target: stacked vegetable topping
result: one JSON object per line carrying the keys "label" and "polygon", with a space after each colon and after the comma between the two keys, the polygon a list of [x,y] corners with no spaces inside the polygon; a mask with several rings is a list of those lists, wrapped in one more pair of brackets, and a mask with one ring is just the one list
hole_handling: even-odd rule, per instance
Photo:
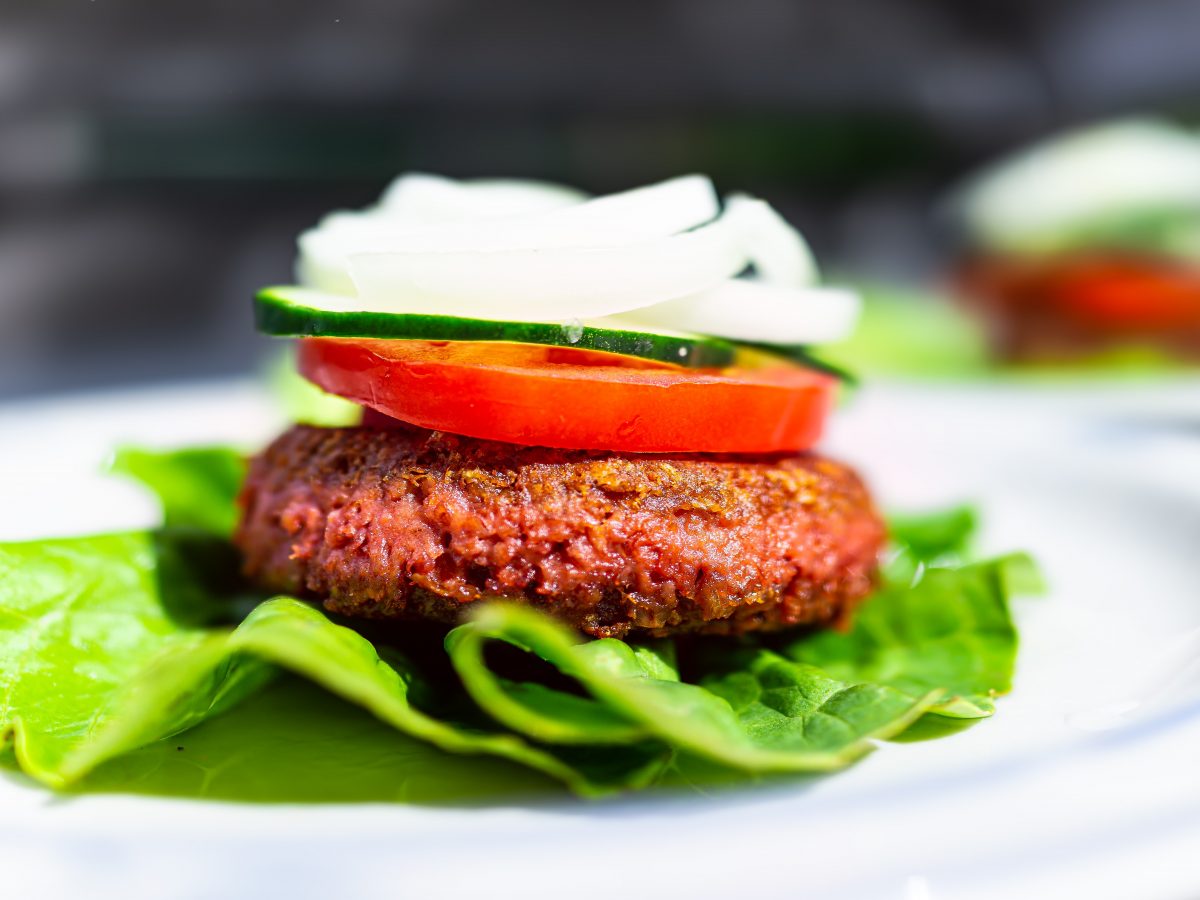
{"label": "stacked vegetable topping", "polygon": [[993,326],[995,347],[1002,356],[1016,360],[1059,362],[1137,349],[1168,358],[1200,359],[1200,135],[1159,120],[1128,120],[1088,128],[1038,145],[982,173],[962,194],[959,205],[976,247],[957,273],[962,292]]}
{"label": "stacked vegetable topping", "polygon": [[634,452],[696,451],[756,453],[806,449],[817,439],[836,385],[830,374],[796,363],[809,345],[841,339],[853,329],[859,298],[849,290],[820,285],[814,260],[802,236],[762,200],[733,195],[722,205],[707,177],[689,176],[593,200],[567,188],[536,182],[506,181],[458,182],[427,175],[406,175],[397,180],[370,210],[333,213],[299,239],[298,286],[267,288],[255,298],[258,327],[267,334],[303,337],[299,369],[318,386],[394,418],[425,428],[521,444]]}

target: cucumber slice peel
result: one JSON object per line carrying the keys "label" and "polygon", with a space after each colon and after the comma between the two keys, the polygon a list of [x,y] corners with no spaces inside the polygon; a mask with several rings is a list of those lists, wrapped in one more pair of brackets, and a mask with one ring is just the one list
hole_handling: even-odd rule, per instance
{"label": "cucumber slice peel", "polygon": [[442,341],[510,342],[579,348],[641,358],[693,368],[723,368],[735,362],[736,345],[719,338],[675,332],[629,328],[597,327],[592,325],[502,321],[427,314],[394,313],[353,309],[355,299],[294,286],[275,286],[258,291],[254,303],[257,330],[272,336],[361,338]]}

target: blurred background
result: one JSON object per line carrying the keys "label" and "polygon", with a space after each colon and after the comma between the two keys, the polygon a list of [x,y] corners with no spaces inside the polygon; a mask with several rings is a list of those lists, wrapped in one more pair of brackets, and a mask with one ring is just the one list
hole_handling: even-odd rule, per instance
{"label": "blurred background", "polygon": [[918,286],[938,277],[956,244],[936,215],[937,201],[958,178],[996,155],[1067,126],[1149,110],[1194,123],[1200,113],[1200,3],[1195,0],[1014,0],[996,4],[940,0],[608,0],[602,3],[543,0],[348,0],[275,4],[222,0],[186,4],[87,0],[4,0],[0,22],[0,397],[252,371],[266,350],[251,327],[249,299],[258,286],[290,280],[295,235],[332,207],[366,205],[402,169],[417,169],[457,176],[517,175],[548,178],[603,192],[689,171],[709,172],[721,188],[763,193],[804,230],[828,270]]}

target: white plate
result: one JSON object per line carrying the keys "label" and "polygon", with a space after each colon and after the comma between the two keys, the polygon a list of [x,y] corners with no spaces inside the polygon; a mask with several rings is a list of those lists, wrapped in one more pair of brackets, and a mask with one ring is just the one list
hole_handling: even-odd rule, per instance
{"label": "white plate", "polygon": [[[1018,896],[1185,897],[1200,893],[1200,533],[1200,429],[1186,412],[1200,396],[1200,384],[1174,384],[1171,416],[1137,417],[1130,412],[1154,407],[1163,393],[1150,385],[1116,394],[1097,389],[874,387],[841,414],[825,449],[860,464],[886,507],[910,509],[966,500],[981,505],[987,550],[1030,549],[1041,560],[1052,589],[1049,597],[1018,601],[1022,646],[1016,687],[992,719],[948,739],[888,745],[846,772],[814,782],[696,796],[645,795],[599,804],[549,800],[471,809],[381,805],[302,807],[254,806],[115,796],[60,799],[12,778],[0,777],[0,870],[7,895],[102,897],[566,896],[818,897],[1009,898]],[[252,447],[280,427],[272,408],[251,384],[237,382],[65,399],[0,409],[0,540],[152,524],[155,507],[139,490],[96,474],[107,451],[123,441],[163,446],[232,441]]]}

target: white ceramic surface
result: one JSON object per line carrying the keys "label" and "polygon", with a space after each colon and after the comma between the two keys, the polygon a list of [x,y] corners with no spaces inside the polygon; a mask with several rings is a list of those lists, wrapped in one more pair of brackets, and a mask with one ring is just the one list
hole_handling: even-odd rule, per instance
{"label": "white ceramic surface", "polygon": [[[1051,594],[1017,602],[1023,642],[1015,688],[993,719],[942,741],[886,745],[849,771],[816,782],[685,797],[650,794],[598,804],[546,800],[473,809],[373,805],[306,807],[254,806],[117,796],[62,799],[0,775],[0,869],[6,895],[92,897],[591,896],[997,898],[1025,897],[1166,898],[1200,896],[1200,520],[1200,383],[1182,382],[1162,387],[1086,388],[878,386],[862,392],[840,416],[824,449],[860,464],[887,508],[910,509],[970,500],[983,511],[985,550],[1029,549],[1042,561]],[[96,474],[115,444],[261,443],[280,425],[255,386],[238,382],[60,399],[0,408],[0,540],[150,525],[155,507],[138,489]]]}

